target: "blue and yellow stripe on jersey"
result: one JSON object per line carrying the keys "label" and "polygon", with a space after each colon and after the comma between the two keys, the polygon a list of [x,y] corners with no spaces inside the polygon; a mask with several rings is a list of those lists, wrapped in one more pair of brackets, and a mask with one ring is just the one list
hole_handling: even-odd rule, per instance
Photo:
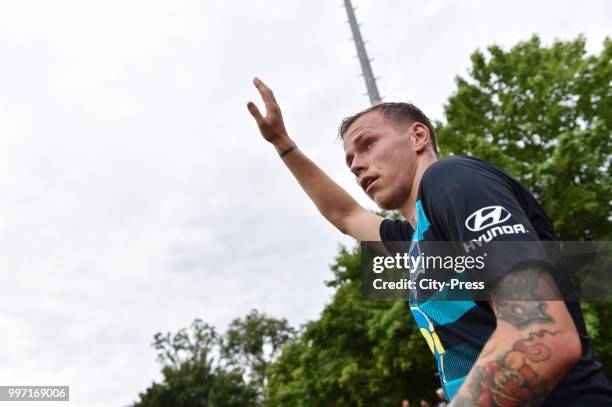
{"label": "blue and yellow stripe on jersey", "polygon": [[[436,359],[442,385],[448,400],[452,399],[456,394],[465,380],[478,356],[477,348],[473,345],[482,344],[483,338],[475,337],[475,344],[466,343],[456,340],[459,336],[453,334],[453,327],[458,328],[457,322],[470,314],[470,311],[476,309],[476,304],[473,300],[459,301],[447,301],[437,300],[433,297],[423,301],[418,300],[418,295],[412,294],[408,304],[420,331]],[[431,225],[423,209],[422,203],[419,199],[416,204],[417,216],[416,228],[412,240],[410,251],[410,256],[417,256],[421,254],[418,242],[426,239],[425,235]],[[418,270],[414,277],[418,277]]]}

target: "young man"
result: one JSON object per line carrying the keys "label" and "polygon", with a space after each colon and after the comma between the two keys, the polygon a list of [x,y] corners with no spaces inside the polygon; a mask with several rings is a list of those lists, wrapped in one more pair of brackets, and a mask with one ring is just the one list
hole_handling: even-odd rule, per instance
{"label": "young man", "polygon": [[[444,393],[453,406],[607,406],[612,405],[612,386],[601,371],[601,365],[593,361],[583,318],[577,302],[549,301],[557,290],[554,279],[544,267],[525,266],[520,259],[528,253],[534,240],[555,240],[555,233],[543,210],[526,188],[498,169],[483,161],[468,157],[452,157],[439,160],[434,129],[427,117],[417,108],[407,103],[383,103],[344,119],[340,131],[347,165],[364,191],[380,208],[399,211],[407,221],[394,221],[381,218],[362,207],[300,151],[287,134],[279,107],[272,92],[263,82],[256,78],[254,83],[265,103],[266,117],[262,115],[254,103],[249,102],[248,109],[255,119],[263,137],[274,146],[286,165],[325,218],[342,232],[362,241],[413,241],[450,241],[465,242],[464,251],[472,250],[476,241],[482,244],[495,240],[514,241],[520,250],[502,254],[489,279],[495,284],[487,301],[411,301],[410,308],[437,361]],[[520,301],[524,292],[533,293],[533,301]]]}

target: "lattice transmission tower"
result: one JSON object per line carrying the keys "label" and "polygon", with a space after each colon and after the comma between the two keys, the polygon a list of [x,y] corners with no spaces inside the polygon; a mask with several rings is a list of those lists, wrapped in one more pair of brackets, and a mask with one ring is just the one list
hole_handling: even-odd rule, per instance
{"label": "lattice transmission tower", "polygon": [[344,4],[348,17],[348,22],[350,25],[353,38],[357,51],[357,56],[360,62],[362,72],[361,75],[364,78],[369,98],[372,105],[380,104],[382,100],[379,93],[376,82],[377,78],[374,75],[370,63],[374,59],[369,59],[366,50],[365,45],[360,32],[360,25],[357,21],[355,14],[355,10],[352,5],[350,0],[344,0]]}

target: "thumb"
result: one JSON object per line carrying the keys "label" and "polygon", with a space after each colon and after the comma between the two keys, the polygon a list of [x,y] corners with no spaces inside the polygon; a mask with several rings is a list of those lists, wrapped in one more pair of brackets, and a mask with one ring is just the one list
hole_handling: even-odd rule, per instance
{"label": "thumb", "polygon": [[260,125],[264,124],[265,120],[264,118],[261,114],[257,106],[252,102],[248,102],[247,107],[250,113],[254,118],[256,121],[258,125]]}

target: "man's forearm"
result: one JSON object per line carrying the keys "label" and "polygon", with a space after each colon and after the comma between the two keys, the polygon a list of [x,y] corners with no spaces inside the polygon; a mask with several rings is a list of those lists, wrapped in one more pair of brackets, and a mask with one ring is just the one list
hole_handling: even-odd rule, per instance
{"label": "man's forearm", "polygon": [[[315,204],[324,217],[346,234],[346,228],[345,223],[350,213],[362,207],[348,193],[335,182],[301,151],[296,148],[284,157],[283,161],[306,193]],[[279,154],[294,145],[292,141],[288,140],[273,144]]]}
{"label": "man's forearm", "polygon": [[572,366],[578,361],[581,355],[581,345],[574,322],[559,294],[552,275],[549,271],[538,266],[528,266],[512,271],[501,280],[492,291],[490,304],[496,316],[497,326],[493,334],[487,342],[456,397],[452,400],[451,407],[473,406],[493,407],[502,406],[539,406]]}
{"label": "man's forearm", "polygon": [[[377,226],[380,222],[375,215],[370,214],[355,201],[352,197],[330,178],[307,157],[297,149],[287,133],[278,104],[271,89],[256,77],[253,82],[261,95],[266,107],[266,116],[264,117],[253,102],[247,103],[247,108],[256,121],[263,138],[274,146],[287,166],[304,190],[320,211],[331,223],[344,233],[350,234],[360,240],[374,240],[378,238]],[[360,216],[352,216],[356,214]]]}
{"label": "man's forearm", "polygon": [[517,336],[507,330],[497,330],[487,343],[456,397],[452,401],[451,407],[479,406],[487,407],[506,406],[539,406],[569,369],[574,362],[566,357],[563,345],[576,339],[575,334],[562,331],[553,325],[545,327],[537,326]]}

